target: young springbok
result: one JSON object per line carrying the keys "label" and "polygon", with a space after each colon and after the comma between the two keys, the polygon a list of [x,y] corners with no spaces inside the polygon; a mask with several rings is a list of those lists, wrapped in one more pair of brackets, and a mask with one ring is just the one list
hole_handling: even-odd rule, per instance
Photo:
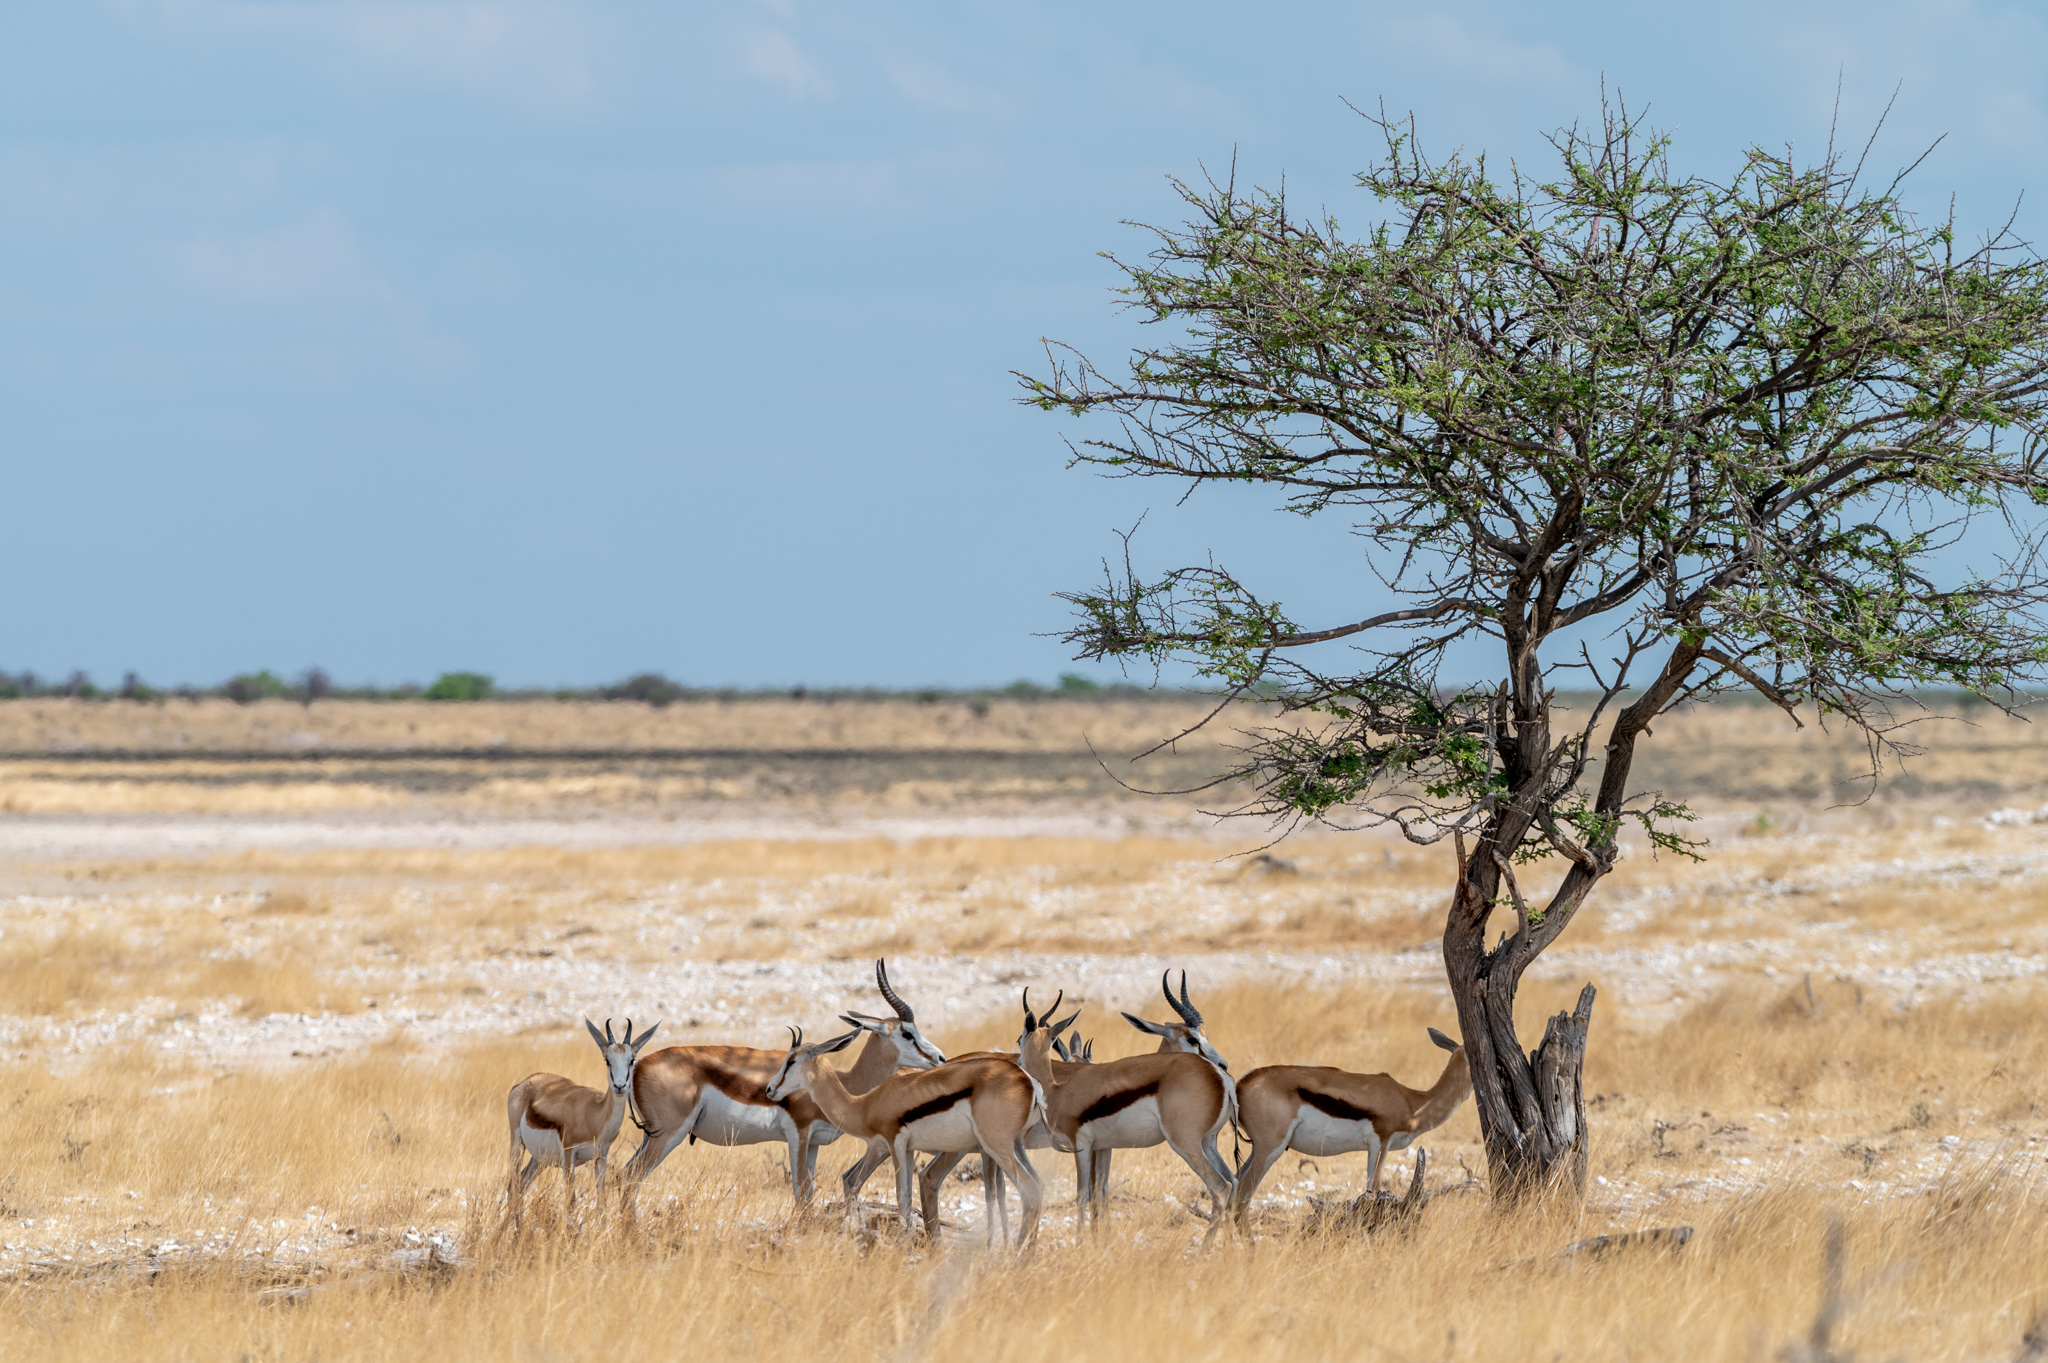
{"label": "young springbok", "polygon": [[1214,1238],[1234,1193],[1235,1177],[1217,1149],[1217,1139],[1235,1118],[1234,1094],[1226,1075],[1201,1056],[1173,1051],[1055,1069],[1051,1061],[1051,1042],[1078,1017],[1079,1010],[1064,1020],[1039,1019],[1029,1008],[1027,995],[1018,1063],[1046,1090],[1046,1126],[1056,1142],[1075,1153],[1082,1219],[1100,1227],[1107,1212],[1107,1186],[1096,1179],[1094,1155],[1115,1148],[1144,1148],[1167,1142],[1209,1191],[1213,1210],[1205,1243]]}
{"label": "young springbok", "polygon": [[1416,1137],[1443,1124],[1471,1092],[1469,1065],[1463,1047],[1440,1031],[1429,1028],[1431,1040],[1452,1054],[1436,1083],[1428,1090],[1410,1089],[1383,1073],[1363,1074],[1316,1066],[1269,1066],[1251,1071],[1239,1085],[1240,1125],[1252,1143],[1251,1153],[1239,1170],[1234,1213],[1242,1223],[1258,1183],[1288,1148],[1314,1157],[1367,1150],[1371,1191],[1379,1191],[1385,1153],[1408,1147]]}
{"label": "young springbok", "polygon": [[[1042,1205],[1042,1182],[1025,1153],[1024,1136],[1045,1115],[1040,1084],[1010,1059],[989,1057],[957,1060],[934,1070],[894,1075],[863,1095],[852,1093],[824,1057],[843,1049],[861,1034],[864,1024],[856,1023],[853,1032],[806,1047],[799,1029],[791,1028],[792,1045],[767,1092],[780,1101],[806,1091],[841,1132],[886,1146],[896,1166],[899,1213],[905,1232],[912,1232],[911,1191],[915,1152],[978,1151],[1016,1182],[1025,1208],[1018,1244],[1034,1243]],[[857,1204],[849,1202],[849,1215],[857,1215]],[[935,1218],[926,1231],[936,1234]]]}
{"label": "young springbok", "polygon": [[[635,1069],[633,1093],[646,1136],[624,1172],[631,1191],[686,1139],[727,1146],[779,1141],[787,1144],[793,1194],[798,1206],[808,1205],[814,1193],[817,1150],[842,1135],[807,1095],[799,1093],[781,1101],[768,1096],[768,1088],[785,1058],[782,1051],[726,1046],[670,1047],[648,1055]],[[851,1092],[865,1092],[902,1068],[924,1069],[945,1063],[946,1057],[917,1030],[912,1009],[890,986],[884,960],[876,961],[877,986],[897,1016],[866,1020],[872,1034],[843,1081]]]}
{"label": "young springbok", "polygon": [[[602,1034],[586,1017],[586,1027],[604,1057],[609,1082],[607,1091],[591,1089],[554,1074],[536,1072],[511,1088],[507,1101],[512,1169],[508,1200],[515,1234],[519,1229],[524,1191],[545,1164],[562,1168],[569,1210],[573,1211],[575,1199],[573,1170],[594,1160],[597,1191],[603,1193],[609,1149],[618,1135],[629,1106],[628,1091],[638,1053],[654,1035],[659,1022],[635,1038],[631,1019],[627,1019],[624,1039],[614,1039],[609,1017]],[[531,1156],[523,1171],[520,1166],[522,1155]]]}

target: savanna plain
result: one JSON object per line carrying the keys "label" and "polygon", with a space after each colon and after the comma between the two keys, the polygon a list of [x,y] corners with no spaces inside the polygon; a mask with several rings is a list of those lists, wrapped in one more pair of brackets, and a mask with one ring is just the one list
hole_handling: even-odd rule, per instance
{"label": "savanna plain", "polygon": [[[1228,761],[1228,732],[1199,735],[1135,766],[1121,761],[1200,714],[1198,701],[946,699],[676,704],[0,702],[0,1358],[589,1360],[617,1356],[1368,1358],[2010,1359],[2048,1351],[2048,739],[1985,711],[1922,727],[1922,752],[1869,788],[1853,740],[1755,706],[1700,710],[1659,724],[1643,781],[1697,802],[1703,862],[1633,850],[1523,987],[1525,1039],[1590,981],[1598,988],[1586,1066],[1592,1150],[1584,1200],[1493,1207],[1470,1102],[1425,1138],[1431,1199],[1414,1221],[1370,1235],[1328,1229],[1317,1208],[1363,1189],[1365,1157],[1285,1157],[1261,1186],[1246,1229],[1203,1248],[1206,1202],[1192,1173],[1165,1149],[1117,1154],[1107,1233],[1080,1233],[1070,1159],[1036,1151],[1049,1209],[1035,1254],[982,1247],[980,1183],[950,1181],[936,1242],[905,1242],[884,1171],[851,1217],[836,1199],[853,1140],[823,1150],[819,1208],[794,1211],[781,1147],[684,1146],[641,1185],[635,1211],[594,1195],[587,1168],[573,1215],[552,1171],[532,1186],[523,1234],[505,1227],[506,1089],[534,1070],[602,1083],[582,1018],[662,1024],[656,1044],[782,1045],[787,1024],[824,1036],[842,1010],[882,1011],[871,963],[883,955],[925,1034],[950,1053],[1016,1043],[1021,989],[1078,1000],[1098,1059],[1152,1049],[1117,1013],[1169,1018],[1159,974],[1185,969],[1211,1038],[1238,1074],[1269,1063],[1326,1063],[1427,1087],[1444,1063],[1424,1029],[1457,1030],[1436,948],[1452,855],[1376,833],[1295,835],[1203,815],[1231,795],[1144,797],[1116,783],[1179,790]],[[1689,1243],[1561,1255],[1590,1237],[1688,1225]],[[1415,1152],[1390,1158],[1389,1186],[1405,1186]]]}

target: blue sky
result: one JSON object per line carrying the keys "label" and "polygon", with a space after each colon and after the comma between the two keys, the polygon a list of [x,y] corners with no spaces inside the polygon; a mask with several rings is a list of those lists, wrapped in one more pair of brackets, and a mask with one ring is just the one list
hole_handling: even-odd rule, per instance
{"label": "blue sky", "polygon": [[1996,4],[1443,5],[675,4],[366,0],[77,0],[0,8],[0,403],[5,425],[0,667],[201,682],[261,666],[388,683],[473,667],[520,685],[605,680],[650,667],[702,684],[974,684],[1063,671],[1057,590],[1087,583],[1120,528],[1150,509],[1139,549],[1155,565],[1205,554],[1286,577],[1281,594],[1304,624],[1352,619],[1376,603],[1347,548],[1249,500],[1197,499],[1063,469],[1062,422],[1015,405],[1010,369],[1032,367],[1046,335],[1113,361],[1138,334],[1111,306],[1104,251],[1140,244],[1120,220],[1174,217],[1166,176],[1222,165],[1363,224],[1369,205],[1349,183],[1371,140],[1340,100],[1416,113],[1426,143],[1534,159],[1544,130],[1596,113],[1602,78],[1677,132],[1684,165],[1718,173],[1752,142],[1822,147],[1841,83],[1842,124],[1860,135],[1900,90],[1876,160],[1899,165],[1941,133],[1948,140],[1912,181],[1920,205],[1983,226],[2025,192],[2021,229],[2048,236],[2048,9]]}

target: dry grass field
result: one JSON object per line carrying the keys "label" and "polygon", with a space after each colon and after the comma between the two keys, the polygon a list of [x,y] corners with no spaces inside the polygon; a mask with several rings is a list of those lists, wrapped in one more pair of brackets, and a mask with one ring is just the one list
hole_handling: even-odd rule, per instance
{"label": "dry grass field", "polygon": [[[861,717],[873,769],[777,796],[775,780],[649,791],[662,773],[548,771],[523,793],[480,795],[502,767],[447,780],[387,753],[375,778],[349,781],[311,762],[86,762],[45,751],[60,740],[125,751],[153,706],[0,709],[0,802],[0,1210],[0,1359],[599,1359],[623,1352],[923,1357],[2007,1359],[2048,1309],[2048,824],[2033,821],[2048,768],[2028,726],[1950,726],[1879,800],[1843,809],[1827,798],[1853,752],[1760,710],[1705,711],[1658,726],[1669,786],[1706,785],[1703,865],[1631,855],[1524,989],[1529,1030],[1589,979],[1600,987],[1588,1059],[1593,1171],[1584,1204],[1497,1212],[1467,1175],[1485,1173],[1470,1104],[1424,1141],[1436,1196],[1413,1229],[1372,1239],[1309,1230],[1310,1198],[1357,1192],[1365,1160],[1285,1158],[1262,1186],[1249,1233],[1203,1250],[1197,1181],[1164,1151],[1119,1154],[1108,1236],[1077,1235],[1070,1161],[1039,1151],[1051,1207],[1035,1256],[981,1249],[979,1184],[951,1183],[940,1244],[906,1246],[879,1213],[887,1175],[870,1184],[867,1230],[790,1209],[780,1149],[682,1148],[644,1186],[637,1220],[588,1199],[565,1221],[557,1174],[535,1184],[524,1238],[503,1232],[504,1090],[537,1068],[599,1082],[581,1015],[663,1019],[662,1043],[774,1044],[785,1022],[824,1032],[843,1008],[876,1009],[869,961],[884,953],[927,1034],[951,1052],[1015,1041],[1019,988],[1067,989],[1102,1056],[1148,1049],[1115,1011],[1163,1016],[1158,972],[1186,967],[1213,1038],[1238,1072],[1272,1061],[1336,1063],[1426,1085],[1442,1065],[1424,1027],[1455,1028],[1434,949],[1449,855],[1367,835],[1301,837],[1247,860],[1259,830],[1206,824],[1190,807],[953,771],[906,795],[886,754],[944,746],[913,708]],[[720,731],[704,706],[693,738],[639,734],[688,706],[573,724],[531,706],[559,745],[794,750],[774,715]],[[1559,1257],[1586,1236],[1684,1223],[1696,1231],[1684,1249]],[[1016,719],[1052,755],[1110,724],[1064,701]],[[221,710],[214,749],[249,748],[256,707]],[[820,1158],[827,1189],[858,1152],[843,1140]],[[1129,752],[1161,714],[1118,731]]]}

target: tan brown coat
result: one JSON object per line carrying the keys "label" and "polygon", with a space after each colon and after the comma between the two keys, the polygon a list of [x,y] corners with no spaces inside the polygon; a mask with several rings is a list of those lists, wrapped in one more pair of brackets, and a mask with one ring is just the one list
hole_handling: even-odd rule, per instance
{"label": "tan brown coat", "polygon": [[1469,1065],[1462,1047],[1432,1027],[1431,1039],[1452,1052],[1437,1082],[1426,1090],[1411,1089],[1384,1073],[1365,1074],[1318,1066],[1271,1066],[1253,1070],[1238,1083],[1239,1123],[1253,1147],[1238,1176],[1235,1213],[1242,1220],[1257,1186],[1280,1155],[1290,1149],[1316,1157],[1364,1150],[1369,1154],[1369,1185],[1378,1192],[1386,1153],[1407,1147],[1416,1137],[1444,1123],[1471,1092]]}

